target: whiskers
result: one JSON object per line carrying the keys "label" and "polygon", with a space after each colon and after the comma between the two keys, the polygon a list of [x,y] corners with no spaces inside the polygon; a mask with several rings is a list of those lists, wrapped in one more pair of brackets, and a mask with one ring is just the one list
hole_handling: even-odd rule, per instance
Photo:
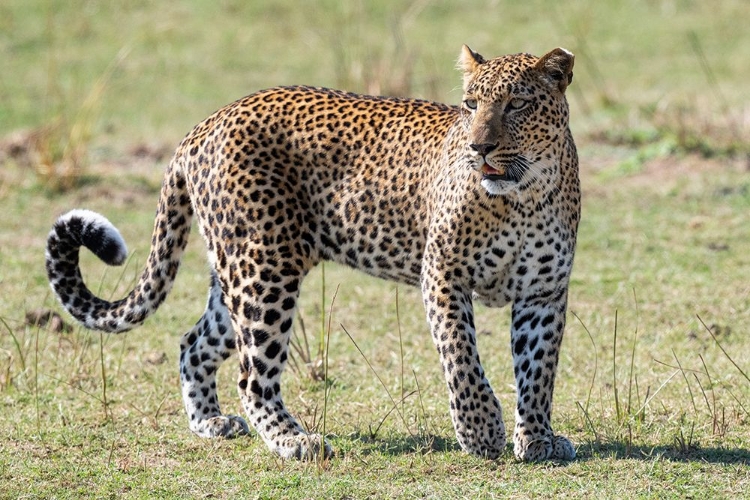
{"label": "whiskers", "polygon": [[558,179],[560,174],[559,168],[553,160],[541,160],[534,162],[525,159],[527,164],[526,172],[522,180],[519,184],[519,190],[528,193],[531,198],[538,198],[539,195],[546,196],[559,192]]}
{"label": "whiskers", "polygon": [[[487,163],[502,174],[495,176],[483,176],[480,181],[481,185],[487,192],[489,196],[506,195],[514,193],[522,200],[537,200],[559,190],[557,186],[560,173],[556,164],[552,159],[531,160],[528,156],[521,154],[499,154],[491,157]],[[482,156],[469,152],[459,156],[454,162],[454,167],[464,171],[471,170],[481,173],[486,161]]]}
{"label": "whiskers", "polygon": [[510,162],[504,165],[506,172],[506,177],[511,181],[518,182],[522,181],[526,172],[532,168],[533,164],[523,155],[514,155],[510,161]]}

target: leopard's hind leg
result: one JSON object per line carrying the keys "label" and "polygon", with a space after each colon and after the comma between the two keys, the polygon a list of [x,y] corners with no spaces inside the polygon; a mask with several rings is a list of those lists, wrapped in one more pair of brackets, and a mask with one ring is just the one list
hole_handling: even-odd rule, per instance
{"label": "leopard's hind leg", "polygon": [[[286,364],[294,314],[302,280],[313,263],[303,255],[297,254],[292,246],[284,243],[277,245],[256,244],[247,240],[243,242],[243,252],[226,257],[226,266],[221,266],[218,270],[232,322],[236,332],[239,366],[238,391],[249,422],[271,451],[283,458],[312,459],[318,456],[330,457],[333,451],[320,435],[307,432],[287,409],[281,395],[281,378]],[[218,255],[224,256],[228,254],[222,241],[216,244]]]}
{"label": "leopard's hind leg", "polygon": [[184,334],[180,346],[180,375],[183,401],[189,420],[190,429],[200,437],[214,438],[218,437],[231,438],[250,433],[244,418],[232,415],[222,415],[217,393],[216,376],[220,365],[236,351],[235,337],[231,322],[216,275],[212,271],[211,284],[207,305],[204,313],[191,330]]}

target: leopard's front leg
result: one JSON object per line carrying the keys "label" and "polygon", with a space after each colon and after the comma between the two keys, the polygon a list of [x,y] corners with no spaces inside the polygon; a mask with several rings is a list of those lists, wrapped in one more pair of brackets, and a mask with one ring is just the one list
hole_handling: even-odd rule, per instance
{"label": "leopard's front leg", "polygon": [[514,451],[517,458],[526,461],[534,461],[550,459],[571,460],[575,458],[576,452],[571,442],[565,437],[554,434],[551,424],[551,414],[555,377],[564,328],[567,298],[567,289],[559,289],[549,294],[549,298],[517,299],[513,305],[511,340],[517,391],[516,421],[514,435]]}
{"label": "leopard's front leg", "polygon": [[423,299],[433,339],[439,355],[449,393],[451,415],[458,442],[465,451],[477,456],[493,459],[501,454],[506,444],[506,435],[501,406],[494,394],[481,365],[477,348],[470,292],[449,280],[450,272],[425,266],[422,281]]}

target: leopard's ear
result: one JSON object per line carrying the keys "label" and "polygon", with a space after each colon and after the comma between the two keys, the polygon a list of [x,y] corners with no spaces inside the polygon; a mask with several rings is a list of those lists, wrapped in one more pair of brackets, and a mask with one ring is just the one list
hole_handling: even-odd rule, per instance
{"label": "leopard's ear", "polygon": [[563,94],[573,79],[574,54],[563,48],[556,48],[540,58],[534,66],[547,77],[552,85],[556,87]]}
{"label": "leopard's ear", "polygon": [[485,59],[479,54],[471,50],[467,45],[463,45],[458,61],[457,66],[463,73],[463,78],[464,90],[465,90],[472,76],[478,67],[485,62]]}

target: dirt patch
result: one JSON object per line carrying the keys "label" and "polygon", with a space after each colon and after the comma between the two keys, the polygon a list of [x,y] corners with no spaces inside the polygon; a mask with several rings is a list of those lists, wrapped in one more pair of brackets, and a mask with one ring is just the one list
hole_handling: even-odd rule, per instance
{"label": "dirt patch", "polygon": [[698,154],[666,154],[644,159],[638,158],[639,150],[634,148],[617,147],[588,143],[581,148],[580,159],[581,178],[586,195],[603,195],[614,189],[620,191],[630,189],[654,189],[667,191],[672,189],[679,183],[699,179],[707,175],[731,172],[747,172],[750,181],[750,158],[740,157],[717,157],[707,158]]}
{"label": "dirt patch", "polygon": [[676,156],[670,155],[649,160],[643,163],[642,170],[628,177],[628,182],[637,185],[648,185],[668,183],[680,178],[701,176],[707,173],[724,171],[746,172],[750,173],[750,166],[746,159],[736,158],[706,158],[698,155]]}
{"label": "dirt patch", "polygon": [[49,331],[57,333],[68,333],[73,331],[74,327],[70,324],[64,321],[62,317],[56,312],[49,309],[36,309],[26,313],[26,325],[36,327],[45,328]]}

